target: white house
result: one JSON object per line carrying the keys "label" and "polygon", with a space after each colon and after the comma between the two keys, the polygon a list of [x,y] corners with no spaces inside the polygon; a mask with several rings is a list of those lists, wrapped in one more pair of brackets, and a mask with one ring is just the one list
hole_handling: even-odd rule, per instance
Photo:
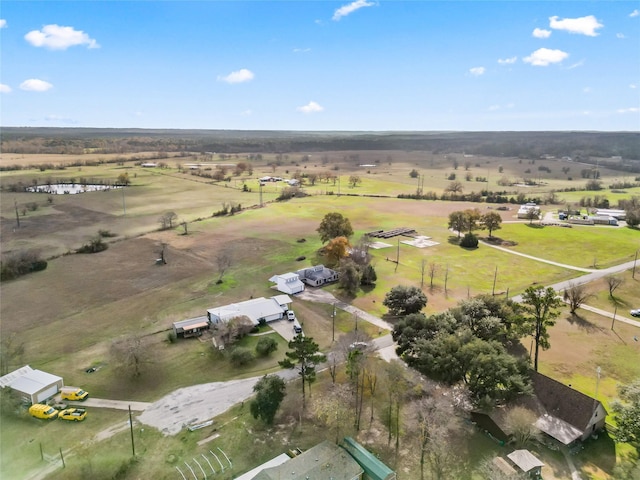
{"label": "white house", "polygon": [[221,322],[228,322],[234,318],[244,316],[250,319],[253,324],[257,325],[262,322],[268,322],[278,320],[284,317],[292,301],[288,295],[279,295],[268,298],[262,297],[224,306],[212,308],[207,310],[207,315],[208,319],[211,324],[217,324]]}
{"label": "white house", "polygon": [[24,402],[34,404],[43,402],[57,394],[64,385],[62,377],[57,376],[46,372],[34,369],[27,365],[0,378],[0,387],[4,388],[8,387],[20,394]]}
{"label": "white house", "polygon": [[294,294],[304,291],[304,285],[297,273],[290,272],[280,275],[276,275],[272,276],[269,280],[271,282],[276,283],[277,290],[283,293],[288,294]]}

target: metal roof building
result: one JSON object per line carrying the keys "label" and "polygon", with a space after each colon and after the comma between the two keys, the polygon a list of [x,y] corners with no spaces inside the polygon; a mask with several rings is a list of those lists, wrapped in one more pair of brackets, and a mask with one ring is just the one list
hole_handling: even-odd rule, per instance
{"label": "metal roof building", "polygon": [[64,384],[62,377],[57,376],[46,372],[34,369],[27,365],[0,378],[0,386],[4,388],[8,387],[17,392],[22,396],[23,400],[32,404],[43,402],[57,394]]}

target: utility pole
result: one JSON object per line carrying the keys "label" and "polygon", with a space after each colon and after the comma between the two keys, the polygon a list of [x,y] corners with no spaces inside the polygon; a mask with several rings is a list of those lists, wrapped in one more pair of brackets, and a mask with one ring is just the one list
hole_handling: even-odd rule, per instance
{"label": "utility pole", "polygon": [[332,321],[332,343],[335,342],[335,325],[336,311],[336,307],[334,302],[333,306]]}
{"label": "utility pole", "polygon": [[633,267],[632,274],[632,278],[635,279],[635,274],[636,264],[638,256],[638,251],[640,250],[636,250]]}
{"label": "utility pole", "polygon": [[397,249],[397,253],[396,266],[394,272],[397,272],[397,270],[399,263],[400,244],[400,238],[398,238]]}
{"label": "utility pole", "polygon": [[19,212],[18,211],[17,202],[14,198],[14,204],[16,216],[17,226],[17,228],[20,228]]}
{"label": "utility pole", "polygon": [[614,309],[614,313],[611,326],[611,330],[614,330],[614,325],[617,312],[617,304]]}
{"label": "utility pole", "polygon": [[263,198],[262,194],[263,194],[262,186],[262,182],[260,180],[259,183],[259,199],[260,207],[264,206],[263,205]]}
{"label": "utility pole", "polygon": [[492,291],[492,296],[496,295],[495,294],[495,288],[497,276],[498,268],[496,265],[494,276]]}
{"label": "utility pole", "polygon": [[134,458],[135,456],[135,452],[134,437],[133,428],[132,415],[130,405],[129,406],[129,420],[131,437],[132,447],[132,454]]}
{"label": "utility pole", "polygon": [[122,194],[123,212],[123,216],[126,216],[126,211],[125,194],[125,187],[124,185],[120,188],[122,188]]}

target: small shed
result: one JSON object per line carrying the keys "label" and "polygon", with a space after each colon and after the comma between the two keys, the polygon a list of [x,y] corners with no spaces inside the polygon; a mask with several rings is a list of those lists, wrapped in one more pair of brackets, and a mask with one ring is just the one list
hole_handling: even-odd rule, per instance
{"label": "small shed", "polygon": [[209,319],[205,316],[174,322],[173,325],[174,334],[179,338],[185,338],[201,336],[204,330],[209,330],[211,325]]}
{"label": "small shed", "polygon": [[506,456],[523,472],[534,478],[541,478],[541,469],[545,464],[527,450],[516,450]]}
{"label": "small shed", "polygon": [[24,402],[34,404],[44,402],[58,393],[64,384],[62,377],[57,376],[40,370],[34,369],[27,365],[0,378],[0,386],[4,388],[8,387],[17,392],[22,398]]}

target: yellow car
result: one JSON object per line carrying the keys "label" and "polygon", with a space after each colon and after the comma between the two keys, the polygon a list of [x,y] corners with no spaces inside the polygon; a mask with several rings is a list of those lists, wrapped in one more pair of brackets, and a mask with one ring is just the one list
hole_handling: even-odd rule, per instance
{"label": "yellow car", "polygon": [[67,409],[60,411],[57,417],[64,420],[75,421],[81,421],[85,419],[87,413],[85,409],[75,408],[67,408]]}
{"label": "yellow car", "polygon": [[46,419],[52,419],[58,415],[59,411],[50,406],[42,404],[33,404],[29,409],[29,413],[33,416],[37,418]]}

